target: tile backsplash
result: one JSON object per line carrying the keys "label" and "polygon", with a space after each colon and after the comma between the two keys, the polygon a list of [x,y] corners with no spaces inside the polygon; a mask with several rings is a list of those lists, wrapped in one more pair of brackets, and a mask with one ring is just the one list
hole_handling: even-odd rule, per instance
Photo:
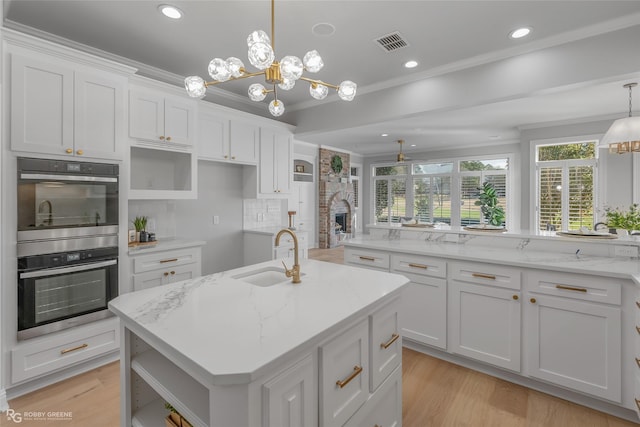
{"label": "tile backsplash", "polygon": [[175,201],[157,200],[129,200],[129,216],[128,229],[134,228],[131,222],[136,216],[145,216],[148,218],[147,227],[147,231],[151,232],[155,232],[158,239],[176,237],[176,224]]}
{"label": "tile backsplash", "polygon": [[250,229],[266,227],[281,226],[286,225],[288,220],[287,213],[287,199],[245,199],[243,202],[243,229]]}

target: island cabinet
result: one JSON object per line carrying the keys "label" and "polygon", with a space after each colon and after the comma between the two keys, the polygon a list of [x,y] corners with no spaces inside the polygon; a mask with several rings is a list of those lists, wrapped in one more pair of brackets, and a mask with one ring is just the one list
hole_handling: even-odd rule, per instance
{"label": "island cabinet", "polygon": [[450,272],[449,289],[449,309],[450,351],[517,372],[520,372],[521,326],[521,285],[519,269],[491,264],[467,262],[451,262],[448,266]]}
{"label": "island cabinet", "polygon": [[36,57],[11,54],[11,150],[47,155],[112,160],[122,160],[125,135],[125,99],[126,77],[94,69],[88,69],[79,65],[44,55]]}
{"label": "island cabinet", "polygon": [[[112,301],[109,307],[121,318],[121,426],[160,426],[169,412],[163,408],[166,401],[195,427],[282,427],[305,426],[327,427],[372,425],[401,426],[402,409],[401,364],[402,351],[398,318],[400,289],[407,283],[406,278],[395,274],[368,271],[337,265],[328,270],[323,262],[308,260],[302,264],[303,280],[298,286],[287,281],[264,288],[242,280],[248,270],[262,272],[279,267],[275,261],[123,295]],[[343,301],[336,301],[336,295],[343,292]]]}
{"label": "island cabinet", "polygon": [[528,349],[528,371],[530,376],[549,382],[620,403],[621,399],[621,375],[622,371],[621,338],[622,331],[621,288],[620,283],[609,279],[583,275],[538,271],[525,272],[528,289],[525,314],[526,320],[525,336]]}
{"label": "island cabinet", "polygon": [[447,268],[446,260],[432,257],[404,254],[391,254],[391,271],[405,275],[411,282],[402,290],[400,322],[403,339],[408,339],[446,350],[447,310],[447,284],[446,280]]}

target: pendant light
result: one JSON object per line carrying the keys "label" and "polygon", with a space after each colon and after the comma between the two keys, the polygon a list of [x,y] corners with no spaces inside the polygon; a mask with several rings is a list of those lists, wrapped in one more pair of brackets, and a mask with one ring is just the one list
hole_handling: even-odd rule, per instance
{"label": "pendant light", "polygon": [[600,147],[608,147],[610,153],[614,153],[621,154],[633,152],[640,152],[640,117],[632,117],[632,88],[638,85],[634,82],[623,85],[623,87],[628,89],[629,93],[629,112],[627,118],[619,119],[614,122],[604,136],[600,143]]}
{"label": "pendant light", "polygon": [[401,139],[396,142],[400,145],[400,149],[398,154],[397,155],[397,161],[398,163],[403,162],[405,161],[405,157],[403,152],[402,151],[402,146],[404,142],[405,141]]}

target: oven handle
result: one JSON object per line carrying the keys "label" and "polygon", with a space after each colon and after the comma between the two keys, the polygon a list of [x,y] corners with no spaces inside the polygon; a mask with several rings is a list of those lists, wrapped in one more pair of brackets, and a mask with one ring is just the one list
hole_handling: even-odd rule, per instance
{"label": "oven handle", "polygon": [[57,268],[34,271],[30,272],[20,273],[19,278],[21,279],[36,278],[83,271],[104,267],[113,265],[117,264],[117,259],[105,261],[68,267]]}
{"label": "oven handle", "polygon": [[119,178],[113,177],[89,176],[66,175],[47,174],[21,173],[21,179],[40,180],[66,181],[85,182],[106,182],[117,183]]}

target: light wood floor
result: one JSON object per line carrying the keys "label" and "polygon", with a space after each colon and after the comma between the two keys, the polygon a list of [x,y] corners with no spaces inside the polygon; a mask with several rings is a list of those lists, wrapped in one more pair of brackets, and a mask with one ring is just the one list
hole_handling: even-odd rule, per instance
{"label": "light wood floor", "polygon": [[[638,427],[638,425],[517,385],[404,348],[403,353],[403,427],[594,427]],[[17,411],[73,411],[72,421],[47,422],[41,421],[15,423],[7,420],[5,415],[0,413],[0,426],[69,427],[115,427],[119,425],[119,364],[116,362],[9,401],[11,408]],[[326,250],[313,249],[309,251],[310,258],[339,263],[343,260],[342,248]]]}

